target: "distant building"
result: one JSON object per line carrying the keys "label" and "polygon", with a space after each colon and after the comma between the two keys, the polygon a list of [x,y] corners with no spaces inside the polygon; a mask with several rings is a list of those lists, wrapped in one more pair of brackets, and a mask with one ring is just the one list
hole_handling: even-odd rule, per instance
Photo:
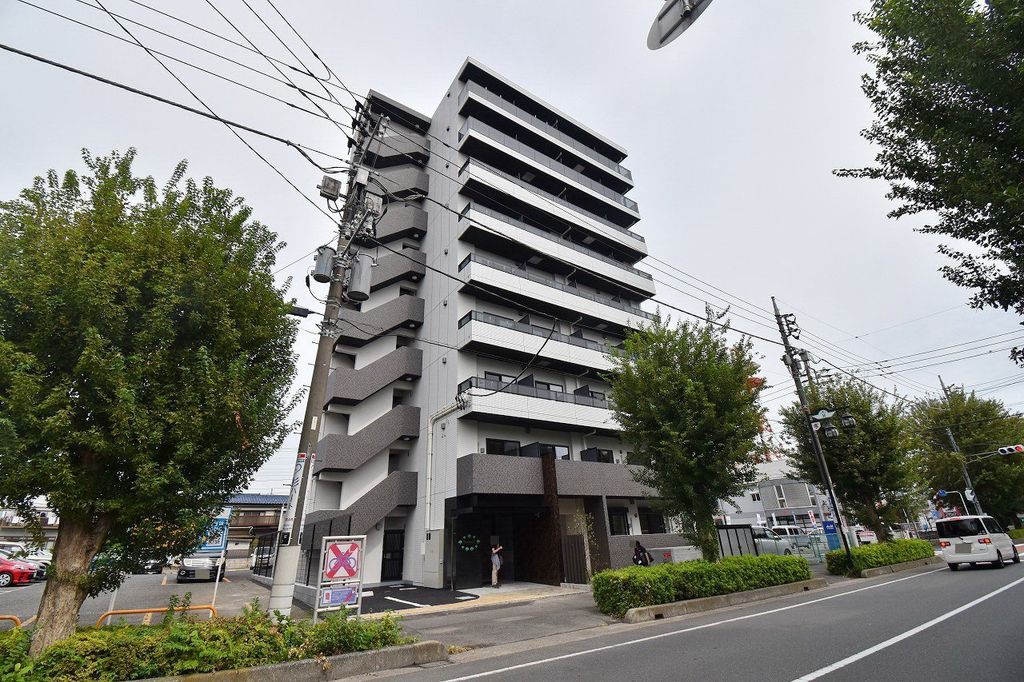
{"label": "distant building", "polygon": [[[32,533],[25,528],[25,519],[17,515],[16,511],[9,509],[2,509],[0,513],[0,540],[19,542],[26,542],[32,540]],[[35,513],[40,521],[41,529],[45,539],[45,549],[51,550],[55,542],[59,521],[57,515],[47,507],[40,506],[35,508]]]}
{"label": "distant building", "polygon": [[276,533],[280,528],[283,512],[288,500],[288,495],[247,494],[234,495],[227,503],[233,509],[229,523],[228,545],[226,556],[228,569],[244,568],[248,567],[248,561],[253,541],[262,535]]}
{"label": "distant building", "polygon": [[727,523],[775,526],[780,525],[795,525],[806,528],[821,526],[824,511],[828,508],[827,502],[816,487],[802,481],[785,476],[789,464],[785,458],[777,458],[762,464],[757,467],[763,478],[737,498],[720,503],[721,519]]}

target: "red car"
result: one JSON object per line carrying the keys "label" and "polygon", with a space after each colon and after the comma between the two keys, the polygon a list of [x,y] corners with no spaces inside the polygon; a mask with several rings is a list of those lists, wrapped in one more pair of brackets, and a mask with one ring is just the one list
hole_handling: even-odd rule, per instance
{"label": "red car", "polygon": [[0,587],[7,587],[13,585],[26,585],[30,583],[34,572],[34,568],[22,562],[0,558]]}

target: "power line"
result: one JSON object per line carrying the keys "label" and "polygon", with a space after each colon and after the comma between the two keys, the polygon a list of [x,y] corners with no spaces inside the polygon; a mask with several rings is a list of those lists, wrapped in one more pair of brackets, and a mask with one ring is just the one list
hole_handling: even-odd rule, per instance
{"label": "power line", "polygon": [[[937,348],[875,361],[848,365],[849,368],[873,365],[883,365],[891,363],[895,366],[915,362],[918,360],[911,360],[905,363],[899,363],[894,361],[935,353],[941,351],[991,340],[1017,334],[1024,334],[1024,330],[1019,329],[961,342]],[[964,349],[934,356],[941,357],[984,347],[1005,343],[1007,339],[984,344],[976,348]],[[929,360],[935,358],[918,358],[922,360]]]}

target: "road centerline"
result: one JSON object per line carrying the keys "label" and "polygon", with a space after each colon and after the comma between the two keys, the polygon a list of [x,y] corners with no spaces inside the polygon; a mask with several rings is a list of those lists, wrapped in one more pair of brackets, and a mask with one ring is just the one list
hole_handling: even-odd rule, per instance
{"label": "road centerline", "polygon": [[502,674],[513,671],[609,650],[616,649],[727,624],[765,616],[811,605],[921,577],[946,570],[945,567],[924,572],[815,599],[755,613],[734,617],[637,639],[602,646],[515,665],[454,678],[449,678],[445,682],[459,682]]}
{"label": "road centerline", "polygon": [[990,592],[938,617],[932,619],[913,628],[834,663],[795,679],[793,682],[810,682],[847,666],[872,654],[885,649],[951,618],[980,604],[1024,582],[1024,576],[1010,583]]}

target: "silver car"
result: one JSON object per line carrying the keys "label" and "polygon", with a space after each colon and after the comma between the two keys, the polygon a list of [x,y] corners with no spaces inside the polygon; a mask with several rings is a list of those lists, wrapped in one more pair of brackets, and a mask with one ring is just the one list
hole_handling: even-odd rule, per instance
{"label": "silver car", "polygon": [[792,542],[776,533],[771,529],[764,526],[752,526],[752,531],[755,543],[760,554],[790,555],[794,554],[794,546]]}

